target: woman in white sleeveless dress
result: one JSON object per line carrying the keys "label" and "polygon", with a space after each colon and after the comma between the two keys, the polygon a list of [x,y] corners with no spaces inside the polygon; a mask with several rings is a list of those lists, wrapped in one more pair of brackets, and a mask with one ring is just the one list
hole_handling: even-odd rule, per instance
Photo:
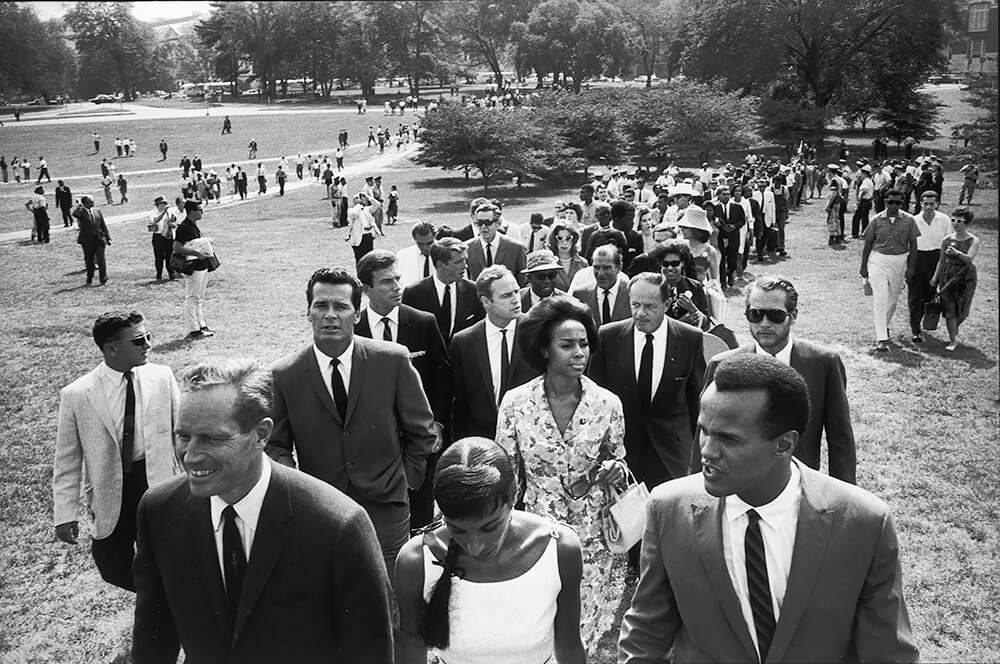
{"label": "woman in white sleeveless dress", "polygon": [[443,516],[443,523],[433,524],[403,547],[397,559],[395,583],[400,612],[400,663],[405,664],[426,664],[429,649],[445,664],[503,664],[584,663],[586,659],[580,635],[580,586],[583,560],[579,540],[571,528],[513,508],[518,487],[512,460],[500,446],[484,438],[469,438],[454,442],[441,456],[435,473],[434,496]]}

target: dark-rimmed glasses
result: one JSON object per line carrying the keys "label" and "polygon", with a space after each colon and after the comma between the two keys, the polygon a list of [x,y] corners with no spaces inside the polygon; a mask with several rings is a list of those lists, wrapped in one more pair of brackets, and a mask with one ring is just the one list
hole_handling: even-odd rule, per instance
{"label": "dark-rimmed glasses", "polygon": [[790,312],[776,309],[760,309],[748,308],[745,312],[745,317],[750,323],[757,324],[762,322],[765,317],[773,324],[783,324],[790,314]]}
{"label": "dark-rimmed glasses", "polygon": [[148,332],[141,336],[129,339],[125,339],[114,341],[108,342],[114,344],[120,343],[130,342],[137,347],[141,347],[152,341],[152,334]]}

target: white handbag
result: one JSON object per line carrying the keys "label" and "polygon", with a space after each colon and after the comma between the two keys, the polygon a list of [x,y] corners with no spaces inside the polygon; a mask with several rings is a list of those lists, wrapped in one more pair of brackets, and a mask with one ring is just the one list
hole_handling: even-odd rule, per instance
{"label": "white handbag", "polygon": [[646,526],[647,512],[650,496],[644,482],[638,483],[632,471],[628,470],[625,479],[627,486],[623,490],[609,483],[603,484],[607,500],[601,511],[602,530],[607,547],[613,553],[626,553],[641,540]]}

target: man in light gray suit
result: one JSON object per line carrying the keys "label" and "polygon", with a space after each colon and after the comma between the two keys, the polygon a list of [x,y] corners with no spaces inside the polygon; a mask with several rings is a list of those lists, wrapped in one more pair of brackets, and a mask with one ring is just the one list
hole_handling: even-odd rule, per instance
{"label": "man in light gray suit", "polygon": [[619,279],[622,269],[621,249],[612,244],[600,246],[594,250],[592,261],[595,283],[573,290],[572,295],[588,306],[597,326],[627,319],[631,317],[628,283]]}
{"label": "man in light gray suit", "polygon": [[111,584],[134,591],[132,565],[135,549],[137,505],[146,488],[169,479],[179,470],[173,455],[173,429],[180,394],[170,367],[146,363],[152,340],[141,313],[133,311],[103,313],[93,325],[93,337],[103,356],[103,363],[61,390],[53,476],[54,520],[56,537],[69,544],[77,544],[81,482],[85,486],[84,503],[93,520],[92,554],[103,578]]}

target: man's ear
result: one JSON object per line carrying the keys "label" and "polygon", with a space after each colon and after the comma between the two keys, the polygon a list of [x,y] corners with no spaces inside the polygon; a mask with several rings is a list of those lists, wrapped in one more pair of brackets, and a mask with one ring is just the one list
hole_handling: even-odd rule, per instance
{"label": "man's ear", "polygon": [[787,458],[791,457],[798,442],[799,438],[798,432],[791,430],[780,435],[774,439],[775,449],[775,456],[782,458]]}
{"label": "man's ear", "polygon": [[263,418],[255,425],[254,430],[258,437],[258,441],[262,449],[269,440],[270,436],[273,431],[274,423],[270,417]]}

